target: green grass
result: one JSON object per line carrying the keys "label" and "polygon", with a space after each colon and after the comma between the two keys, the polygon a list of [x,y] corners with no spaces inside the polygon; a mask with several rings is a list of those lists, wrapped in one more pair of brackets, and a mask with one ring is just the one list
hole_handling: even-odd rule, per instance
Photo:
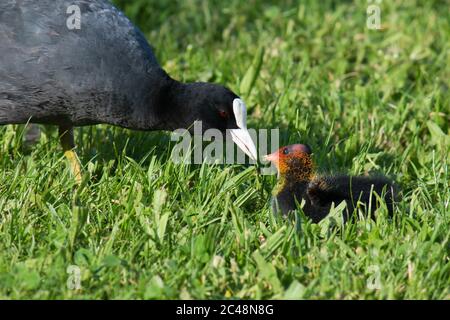
{"label": "green grass", "polygon": [[[317,166],[326,171],[356,174],[384,173],[396,178],[402,188],[402,199],[392,219],[381,209],[376,220],[361,219],[343,226],[333,226],[330,220],[315,226],[304,219],[293,221],[274,218],[270,211],[269,198],[276,176],[260,176],[253,166],[179,165],[170,162],[169,134],[134,132],[106,126],[86,127],[76,131],[79,154],[89,181],[77,191],[64,160],[54,128],[44,128],[41,141],[30,148],[23,144],[23,126],[2,126],[0,130],[0,299],[68,299],[237,298],[374,299],[450,299],[450,174],[449,170],[450,124],[450,20],[447,1],[384,1],[381,5],[382,30],[369,30],[366,26],[366,1],[283,1],[173,1],[166,5],[157,1],[122,1],[116,1],[142,29],[154,47],[160,63],[173,77],[185,81],[209,81],[225,84],[243,97],[250,109],[249,128],[281,128],[281,143],[306,142],[313,147]],[[82,270],[81,290],[70,290],[67,285],[69,265],[77,265]],[[241,84],[253,63],[257,78],[253,85]],[[262,68],[257,67],[257,55],[264,48]]]}

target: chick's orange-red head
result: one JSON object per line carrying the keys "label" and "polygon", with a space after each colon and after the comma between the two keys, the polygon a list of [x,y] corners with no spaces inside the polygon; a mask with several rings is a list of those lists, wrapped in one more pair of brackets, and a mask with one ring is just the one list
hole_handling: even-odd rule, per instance
{"label": "chick's orange-red head", "polygon": [[295,144],[291,145],[282,147],[273,153],[265,156],[265,160],[272,162],[276,167],[280,174],[281,175],[287,175],[291,176],[295,179],[300,180],[306,180],[310,179],[313,173],[313,164],[311,158],[311,149],[308,145],[302,144]]}

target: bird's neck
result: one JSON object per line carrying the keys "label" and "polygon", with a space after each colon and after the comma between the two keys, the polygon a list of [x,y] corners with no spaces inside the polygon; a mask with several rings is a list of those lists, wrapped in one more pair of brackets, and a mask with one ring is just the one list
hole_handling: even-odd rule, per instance
{"label": "bird's neck", "polygon": [[[135,130],[173,130],[186,127],[184,121],[188,115],[188,101],[181,99],[187,96],[188,85],[173,79],[162,69],[153,70],[152,76],[149,76],[147,80],[137,85],[135,89],[138,93],[133,96],[127,96],[128,92],[120,99],[115,99],[127,108],[112,108],[114,112],[106,112],[110,116],[105,119],[101,118],[99,122],[107,123]],[[128,103],[133,100],[132,106]]]}
{"label": "bird's neck", "polygon": [[149,130],[174,130],[183,126],[182,120],[185,116],[185,109],[182,102],[179,98],[185,90],[186,85],[183,83],[173,79],[165,73],[162,81],[158,85],[153,85],[147,106],[146,107],[149,112],[151,122],[148,120]]}
{"label": "bird's neck", "polygon": [[155,120],[150,129],[148,130],[174,130],[182,128],[187,129],[191,127],[193,123],[198,117],[193,104],[198,98],[198,92],[196,86],[197,83],[186,83],[180,82],[171,78],[166,73],[166,77],[162,84],[154,92],[150,97],[149,109],[151,109],[151,117]]}
{"label": "bird's neck", "polygon": [[311,161],[306,162],[302,159],[297,159],[297,163],[296,161],[292,162],[287,165],[281,168],[279,172],[279,178],[276,186],[274,189],[274,196],[283,190],[297,190],[302,187],[306,188],[308,184],[313,178],[315,173],[313,165]]}
{"label": "bird's neck", "polygon": [[276,185],[273,191],[273,195],[277,196],[280,192],[285,191],[293,192],[303,188],[306,189],[308,185],[311,180],[309,179],[297,179],[293,177],[295,176],[285,175],[280,175]]}

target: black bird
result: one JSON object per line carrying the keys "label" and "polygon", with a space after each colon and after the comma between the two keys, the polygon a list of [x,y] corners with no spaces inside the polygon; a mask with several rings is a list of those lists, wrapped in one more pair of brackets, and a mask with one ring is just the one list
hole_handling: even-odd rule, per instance
{"label": "black bird", "polygon": [[236,144],[253,159],[257,158],[255,146],[246,128],[246,106],[237,95],[223,86],[207,83],[182,83],[173,79],[161,68],[144,36],[123,13],[106,0],[0,0],[0,125],[7,124],[39,123],[59,126],[62,146],[78,181],[81,177],[79,161],[74,151],[73,127],[104,123],[137,130],[171,130],[179,128],[190,128],[194,121],[202,120],[202,129],[216,128],[224,132],[229,129]]}
{"label": "black bird", "polygon": [[347,203],[347,214],[343,216],[346,221],[359,205],[373,212],[381,205],[374,193],[381,197],[386,204],[391,215],[397,191],[395,184],[387,178],[382,176],[348,176],[344,175],[326,176],[316,175],[311,155],[311,148],[303,143],[283,147],[271,154],[266,156],[265,159],[272,162],[277,167],[279,175],[279,181],[273,192],[273,210],[285,216],[291,211],[295,210],[300,203],[305,200],[303,211],[315,224],[327,216],[333,203],[337,205],[343,201]]}

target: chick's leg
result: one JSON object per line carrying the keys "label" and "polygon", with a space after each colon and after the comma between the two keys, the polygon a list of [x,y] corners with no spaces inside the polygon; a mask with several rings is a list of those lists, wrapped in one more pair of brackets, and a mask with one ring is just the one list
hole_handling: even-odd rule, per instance
{"label": "chick's leg", "polygon": [[76,153],[74,150],[75,148],[73,129],[73,126],[59,126],[59,134],[61,143],[64,153],[65,157],[68,159],[72,173],[75,178],[77,184],[81,183],[82,179],[80,162]]}

